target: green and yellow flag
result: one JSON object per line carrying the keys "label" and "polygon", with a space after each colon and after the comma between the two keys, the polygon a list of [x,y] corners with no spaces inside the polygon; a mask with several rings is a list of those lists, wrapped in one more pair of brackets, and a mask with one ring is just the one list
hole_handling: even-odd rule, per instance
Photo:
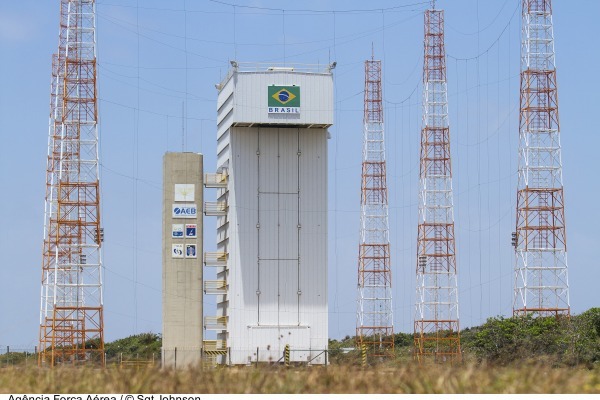
{"label": "green and yellow flag", "polygon": [[268,86],[268,107],[300,107],[300,86],[273,86]]}

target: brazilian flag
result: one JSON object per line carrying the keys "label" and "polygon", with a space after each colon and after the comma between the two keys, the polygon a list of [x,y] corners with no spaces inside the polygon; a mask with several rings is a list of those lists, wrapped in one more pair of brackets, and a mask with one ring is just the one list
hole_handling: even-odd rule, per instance
{"label": "brazilian flag", "polygon": [[300,86],[273,86],[268,86],[268,107],[300,107]]}

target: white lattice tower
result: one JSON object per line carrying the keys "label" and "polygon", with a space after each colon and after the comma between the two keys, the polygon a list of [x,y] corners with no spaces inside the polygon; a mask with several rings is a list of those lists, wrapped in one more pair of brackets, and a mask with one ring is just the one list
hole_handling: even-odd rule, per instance
{"label": "white lattice tower", "polygon": [[447,94],[446,61],[444,41],[444,11],[431,9],[425,12],[423,119],[421,135],[418,244],[417,254],[416,311],[414,326],[414,355],[421,363],[427,356],[437,361],[456,361],[461,359],[459,329],[459,318],[454,223],[451,160]]}
{"label": "white lattice tower", "polygon": [[59,364],[104,363],[102,276],[101,244],[103,240],[103,231],[100,224],[98,153],[95,12],[95,2],[91,0],[61,0],[59,48],[53,59],[47,169],[41,297],[39,348],[39,364],[51,366]]}
{"label": "white lattice tower", "polygon": [[513,306],[513,312],[516,316],[531,313],[543,316],[570,315],[563,187],[557,88],[551,0],[522,0],[521,69],[521,91],[519,137],[519,154],[516,231],[513,235],[513,245],[515,249],[515,280]]}
{"label": "white lattice tower", "polygon": [[388,193],[386,179],[386,168],[381,78],[381,61],[372,59],[365,62],[364,129],[361,198],[361,210],[358,279],[358,295],[356,336],[359,346],[365,345],[370,355],[381,356],[394,356],[392,290],[392,280],[390,264],[390,253],[388,211]]}

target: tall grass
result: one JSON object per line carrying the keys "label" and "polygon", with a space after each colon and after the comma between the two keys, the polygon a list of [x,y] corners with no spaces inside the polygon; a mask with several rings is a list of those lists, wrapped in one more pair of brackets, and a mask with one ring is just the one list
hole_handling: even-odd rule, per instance
{"label": "tall grass", "polygon": [[280,367],[259,367],[222,368],[208,370],[196,369],[177,371],[152,368],[137,370],[109,368],[103,370],[93,369],[56,368],[52,370],[34,368],[5,368],[0,370],[0,392],[5,393],[320,393],[600,393],[600,371],[570,368],[552,368],[541,365],[534,365],[506,367],[484,367],[475,364],[459,366],[431,366],[421,368],[413,364],[395,366],[364,368],[343,366],[286,368]]}

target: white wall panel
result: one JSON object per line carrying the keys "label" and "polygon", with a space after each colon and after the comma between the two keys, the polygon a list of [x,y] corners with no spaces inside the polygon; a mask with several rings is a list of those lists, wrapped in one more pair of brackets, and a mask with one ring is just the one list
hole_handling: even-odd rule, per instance
{"label": "white wall panel", "polygon": [[278,141],[279,139],[278,130],[271,128],[258,128],[258,148],[260,160],[259,161],[259,182],[260,186],[259,189],[261,193],[276,193],[278,190],[278,181],[277,177],[279,172],[278,158],[279,146]]}
{"label": "white wall panel", "polygon": [[279,264],[279,324],[284,325],[298,325],[298,269],[298,264],[297,260],[281,260]]}
{"label": "white wall panel", "polygon": [[261,260],[260,265],[260,283],[261,287],[260,291],[259,310],[259,315],[260,325],[266,325],[275,326],[279,324],[279,261],[275,260]]}
{"label": "white wall panel", "polygon": [[297,193],[298,191],[298,134],[299,128],[278,128],[279,153],[278,168],[279,172],[278,177],[278,187],[280,193]]}
{"label": "white wall panel", "polygon": [[[230,90],[234,90],[233,110],[234,108],[233,124],[279,124],[316,125],[329,126],[333,124],[333,79],[331,73],[304,73],[276,71],[246,72],[240,71],[233,74],[219,94],[219,107],[227,108],[228,95]],[[300,114],[268,114],[268,89],[270,85],[287,86],[299,86],[301,98]]]}
{"label": "white wall panel", "polygon": [[278,196],[279,211],[278,209],[278,233],[277,237],[278,245],[278,258],[283,259],[298,259],[299,254],[298,243],[298,196],[295,194],[282,194]]}
{"label": "white wall panel", "polygon": [[[229,137],[230,129],[228,129],[224,131],[222,135],[220,135],[217,141],[217,155],[221,156],[226,155],[228,159],[229,155],[229,152],[225,153],[227,150],[227,146],[229,146],[229,141],[230,143]],[[216,165],[220,165],[219,163]]]}
{"label": "white wall panel", "polygon": [[301,308],[301,322],[311,324],[311,337],[320,339],[311,344],[312,348],[325,346],[327,342],[327,210],[327,173],[327,145],[326,132],[322,130],[307,130],[301,130],[300,139],[302,155],[300,162],[300,186],[301,190],[300,215],[301,230],[300,245],[301,262],[300,275],[300,287],[303,293],[300,300]]}
{"label": "white wall panel", "polygon": [[258,298],[256,294],[258,287],[258,231],[256,227],[258,219],[258,199],[257,195],[258,177],[258,160],[255,152],[247,150],[255,148],[257,140],[257,131],[245,128],[233,128],[232,143],[233,152],[232,157],[232,162],[235,171],[241,171],[236,176],[235,185],[236,191],[234,201],[229,204],[230,210],[237,215],[237,228],[239,247],[239,254],[235,270],[229,273],[235,273],[237,277],[236,286],[229,291],[237,294],[234,313],[239,314],[239,318],[232,318],[235,323],[240,324],[238,329],[242,329],[250,323],[256,323],[258,316]]}
{"label": "white wall panel", "polygon": [[[220,129],[218,165],[229,165],[229,222],[221,237],[229,253],[228,294],[221,304],[229,317],[227,341],[231,349],[231,362],[237,364],[256,361],[258,346],[260,361],[278,361],[287,343],[292,347],[292,361],[303,361],[327,348],[327,135],[326,129],[309,129],[296,127],[234,126],[228,131],[222,123]],[[311,98],[323,97],[312,102],[314,123],[333,118],[330,107],[322,105],[332,101],[327,84],[322,80],[331,80],[331,76],[292,73],[262,74],[238,74],[233,75],[224,87],[234,92],[232,116],[222,120],[233,125],[239,122],[265,123],[264,109],[268,84],[288,85],[298,81],[302,88],[302,118],[306,117]],[[230,105],[224,92],[219,97],[223,113]],[[244,121],[235,118],[243,116]]]}
{"label": "white wall panel", "polygon": [[[247,333],[251,342],[256,343],[265,343],[266,345],[259,347],[259,358],[260,362],[275,362],[281,359],[286,344],[289,344],[292,350],[290,356],[292,362],[306,361],[309,354],[307,351],[297,351],[303,349],[302,345],[310,342],[310,328],[306,327],[283,326],[279,328],[277,327],[264,327],[253,327],[249,328]],[[256,361],[256,347],[251,353],[251,362]]]}
{"label": "white wall panel", "polygon": [[279,215],[278,206],[279,197],[277,194],[269,193],[261,193],[259,197],[259,221],[260,229],[258,230],[259,234],[259,256],[261,260],[273,260],[279,258],[279,221]]}

